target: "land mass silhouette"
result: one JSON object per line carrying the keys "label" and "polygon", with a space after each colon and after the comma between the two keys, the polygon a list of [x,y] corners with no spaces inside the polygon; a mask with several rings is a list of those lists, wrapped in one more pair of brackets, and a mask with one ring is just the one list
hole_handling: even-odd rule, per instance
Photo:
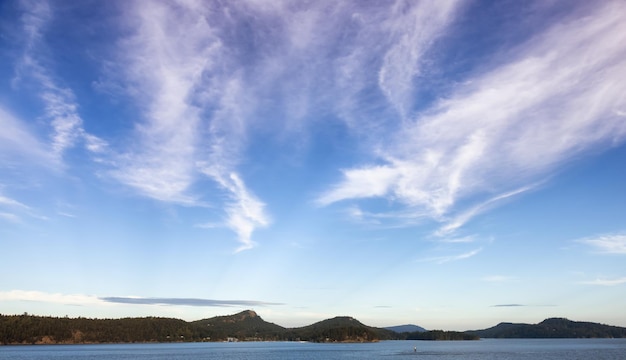
{"label": "land mass silhouette", "polygon": [[[255,311],[247,310],[231,315],[220,316],[189,322],[178,319],[156,317],[105,319],[33,316],[28,314],[16,315],[0,315],[0,344],[80,344],[103,343],[167,342],[232,341],[297,341],[320,342],[374,342],[384,340],[476,340],[482,337],[489,338],[611,338],[626,337],[626,328],[587,322],[578,322],[560,318],[552,318],[535,325],[525,324],[502,323],[488,329],[459,332],[436,330],[427,331],[415,325],[402,327],[380,328],[368,326],[349,316],[340,316],[318,322],[307,326],[295,328],[286,328],[264,320]],[[417,329],[416,331],[401,331],[401,329]]]}

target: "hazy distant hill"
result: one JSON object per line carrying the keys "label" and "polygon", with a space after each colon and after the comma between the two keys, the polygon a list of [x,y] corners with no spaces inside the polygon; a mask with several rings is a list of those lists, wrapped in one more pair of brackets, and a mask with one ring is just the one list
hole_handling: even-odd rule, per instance
{"label": "hazy distant hill", "polygon": [[549,318],[538,324],[527,324],[501,323],[493,327],[481,330],[477,330],[467,331],[467,333],[475,334],[483,338],[622,338],[626,337],[626,328],[607,325],[589,322],[579,322],[561,318]]}
{"label": "hazy distant hill", "polygon": [[408,325],[404,325],[385,327],[384,329],[390,330],[397,333],[406,333],[419,332],[423,332],[427,331],[427,330],[419,326],[411,324],[406,324]]}

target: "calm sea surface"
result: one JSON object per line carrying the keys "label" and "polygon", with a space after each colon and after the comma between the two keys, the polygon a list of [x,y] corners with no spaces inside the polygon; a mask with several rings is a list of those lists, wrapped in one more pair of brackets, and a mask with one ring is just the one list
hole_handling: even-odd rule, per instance
{"label": "calm sea surface", "polygon": [[136,360],[159,359],[187,360],[194,359],[246,360],[251,359],[271,360],[304,359],[311,360],[334,359],[457,359],[491,359],[506,360],[529,359],[538,360],[565,359],[622,360],[626,359],[626,339],[486,339],[478,341],[391,341],[367,344],[326,344],[282,342],[151,344],[87,345],[48,345],[0,346],[0,359],[38,360],[43,359],[107,360],[130,359]]}

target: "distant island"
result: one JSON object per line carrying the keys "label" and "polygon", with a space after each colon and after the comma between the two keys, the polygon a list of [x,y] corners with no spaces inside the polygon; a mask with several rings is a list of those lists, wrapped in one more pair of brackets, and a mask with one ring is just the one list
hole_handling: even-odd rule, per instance
{"label": "distant island", "polygon": [[[343,316],[325,320],[307,326],[296,328],[285,328],[279,325],[265,321],[253,310],[247,310],[233,315],[221,316],[190,322],[178,319],[153,317],[113,319],[102,319],[34,316],[26,314],[20,315],[0,315],[0,344],[6,345],[17,344],[84,344],[109,343],[188,342],[210,341],[214,342],[259,341],[355,342],[375,342],[383,340],[476,340],[485,337],[626,337],[626,328],[622,328],[592,323],[581,323],[563,319],[549,319],[537,325],[502,323],[492,328],[462,332],[435,330],[428,331],[414,325],[407,327],[378,328],[367,326],[352,317]],[[418,331],[398,331],[405,329]]]}
{"label": "distant island", "polygon": [[465,332],[476,335],[482,338],[626,338],[626,328],[607,325],[590,322],[583,322],[573,321],[563,318],[549,318],[537,324],[509,323],[501,323],[493,327],[487,329],[467,331]]}

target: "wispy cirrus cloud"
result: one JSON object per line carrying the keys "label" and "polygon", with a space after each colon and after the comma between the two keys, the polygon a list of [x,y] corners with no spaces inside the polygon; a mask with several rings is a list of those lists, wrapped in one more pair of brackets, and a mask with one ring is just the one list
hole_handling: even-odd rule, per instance
{"label": "wispy cirrus cloud", "polygon": [[455,255],[442,256],[419,259],[418,262],[433,262],[438,264],[442,264],[466,259],[470,258],[478,254],[482,251],[482,248],[479,248],[463,253]]}
{"label": "wispy cirrus cloud", "polygon": [[606,286],[615,286],[619,285],[626,284],[626,277],[621,277],[623,278],[616,278],[612,279],[604,278],[599,278],[594,280],[581,282],[581,284],[591,285]]}
{"label": "wispy cirrus cloud", "polygon": [[251,239],[253,229],[269,224],[269,217],[265,214],[264,205],[247,187],[237,171],[246,137],[247,123],[251,120],[244,102],[248,96],[237,63],[241,59],[233,58],[232,51],[222,38],[224,29],[214,23],[215,11],[227,11],[202,2],[174,2],[145,7],[138,4],[129,5],[129,20],[134,34],[121,42],[120,54],[116,60],[126,76],[118,80],[124,89],[139,102],[142,111],[133,135],[136,141],[115,160],[116,167],[111,173],[114,178],[135,189],[142,195],[161,201],[190,206],[206,206],[201,197],[208,195],[194,193],[189,189],[205,175],[217,183],[220,190],[227,193],[225,225],[233,230],[242,244],[238,251],[251,248],[256,244]]}
{"label": "wispy cirrus cloud", "polygon": [[4,186],[0,183],[0,212],[0,218],[15,223],[21,223],[24,217],[32,218],[42,220],[47,220],[47,217],[42,215],[38,214],[37,210],[15,199],[4,194],[3,191]]}
{"label": "wispy cirrus cloud", "polygon": [[620,233],[615,234],[605,234],[581,239],[575,241],[589,246],[595,249],[599,252],[605,254],[626,254],[626,234]]}
{"label": "wispy cirrus cloud", "polygon": [[26,205],[16,200],[3,196],[0,192],[0,206],[3,206],[27,210],[31,209]]}
{"label": "wispy cirrus cloud", "polygon": [[[590,13],[575,13],[568,19],[537,35],[502,57],[494,70],[474,75],[466,82],[458,85],[450,95],[416,117],[414,121],[400,128],[394,140],[380,147],[377,163],[343,170],[343,179],[320,196],[317,203],[324,206],[341,201],[371,198],[386,198],[405,208],[413,209],[421,215],[425,209],[431,217],[444,224],[440,231],[448,233],[457,229],[485,209],[484,204],[494,204],[490,199],[502,199],[529,189],[537,182],[553,174],[564,164],[581,155],[623,143],[626,136],[626,124],[620,114],[625,106],[622,95],[626,90],[626,85],[620,79],[626,76],[624,3],[607,2]],[[488,198],[475,205],[468,205],[466,199]]]}
{"label": "wispy cirrus cloud", "polygon": [[50,5],[47,1],[40,1],[22,0],[20,4],[24,11],[21,21],[23,32],[24,51],[21,59],[16,65],[16,76],[14,83],[29,81],[33,82],[39,97],[44,105],[45,118],[49,121],[52,132],[50,136],[50,147],[57,164],[62,164],[61,159],[65,151],[81,143],[91,152],[99,153],[104,151],[106,147],[106,142],[94,135],[86,132],[83,127],[83,120],[78,112],[78,105],[75,95],[71,89],[58,84],[54,76],[43,63],[48,61],[46,57],[46,46],[42,38],[44,32],[47,25],[54,16],[54,12]]}
{"label": "wispy cirrus cloud", "polygon": [[0,106],[0,126],[3,130],[0,133],[0,163],[10,166],[16,162],[26,159],[31,163],[35,163],[41,166],[48,166],[56,160],[48,150],[47,145],[34,135],[32,131],[25,126],[24,123]]}
{"label": "wispy cirrus cloud", "polygon": [[[303,4],[242,2],[221,6],[199,2],[181,1],[147,7],[130,5],[127,12],[132,35],[120,41],[120,55],[109,64],[116,63],[123,78],[101,80],[110,89],[122,90],[140,102],[141,115],[133,135],[133,145],[116,157],[112,176],[145,196],[162,201],[194,206],[204,197],[216,198],[215,194],[198,194],[191,191],[192,186],[206,176],[215,182],[226,195],[224,224],[235,232],[241,245],[237,251],[253,247],[252,234],[255,229],[268,225],[270,221],[263,201],[251,191],[238,167],[246,156],[246,149],[251,129],[260,130],[282,143],[289,139],[299,139],[287,146],[304,147],[311,136],[306,130],[321,118],[319,109],[330,108],[357,133],[370,134],[362,128],[375,127],[385,117],[359,116],[363,96],[372,86],[382,89],[387,102],[381,107],[397,114],[409,112],[412,80],[420,73],[421,58],[432,42],[453,18],[456,1],[430,3],[381,5],[357,3],[319,3]],[[381,64],[378,70],[363,72],[373,63]],[[358,125],[353,122],[354,117],[361,117]],[[371,52],[373,46],[381,51]]]}
{"label": "wispy cirrus cloud", "polygon": [[135,3],[129,5],[128,14],[133,18],[134,32],[131,37],[122,39],[119,57],[115,61],[125,75],[125,81],[120,80],[127,92],[139,101],[142,119],[135,119],[134,142],[127,151],[116,160],[117,167],[111,174],[123,183],[137,190],[143,195],[157,200],[192,205],[196,200],[186,192],[194,179],[195,147],[197,143],[200,124],[200,109],[191,103],[190,98],[214,52],[212,31],[201,15],[183,6],[178,7],[160,3],[146,8]]}
{"label": "wispy cirrus cloud", "polygon": [[502,194],[498,195],[457,214],[450,219],[444,220],[445,224],[438,229],[435,234],[442,237],[453,233],[474,217],[496,206],[500,203],[508,199],[531,190],[535,186],[527,186]]}
{"label": "wispy cirrus cloud", "polygon": [[15,215],[15,210],[20,211],[30,211],[30,208],[26,205],[16,200],[9,198],[5,196],[0,193],[0,209],[4,209],[13,212],[0,212],[0,218],[13,223],[20,223],[21,219],[16,213]]}
{"label": "wispy cirrus cloud", "polygon": [[[264,227],[270,224],[270,219],[265,210],[265,204],[257,198],[248,190],[243,182],[236,173],[231,173],[227,178],[217,177],[213,177],[218,181],[222,188],[228,191],[231,196],[226,205],[226,219],[224,225],[234,231],[238,237],[238,241],[242,244],[234,251],[237,252],[250,249],[256,245],[252,238],[253,231],[258,227]],[[210,224],[203,227],[210,227],[213,225]]]}

